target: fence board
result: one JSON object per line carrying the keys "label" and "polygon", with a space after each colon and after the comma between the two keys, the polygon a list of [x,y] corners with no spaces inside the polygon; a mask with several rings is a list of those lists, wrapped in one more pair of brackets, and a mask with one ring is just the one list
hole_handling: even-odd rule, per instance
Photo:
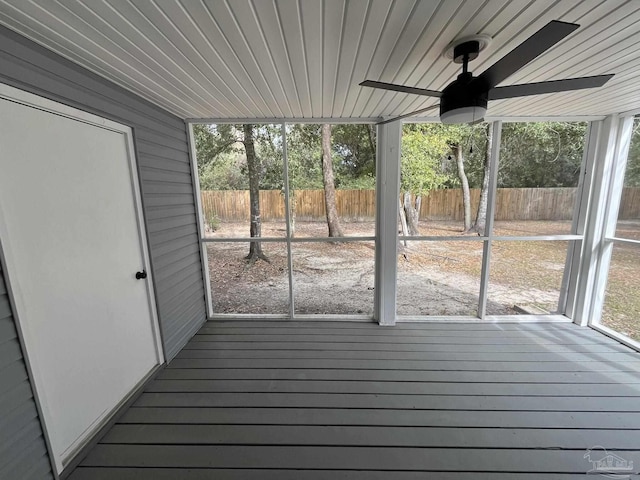
{"label": "fence board", "polygon": [[[502,188],[497,190],[496,213],[496,220],[571,220],[576,196],[576,188]],[[215,214],[222,221],[250,221],[249,191],[226,190],[224,191],[202,191],[202,203],[206,220]],[[420,220],[462,220],[464,213],[461,189],[444,189],[433,191],[423,197],[420,212]],[[348,221],[371,221],[375,219],[375,190],[336,190],[336,206],[340,217]],[[291,197],[295,204],[296,218],[300,221],[322,221],[326,218],[325,213],[324,193],[322,189],[315,190],[295,190]],[[261,190],[260,194],[261,216],[265,221],[285,219],[284,194],[279,190]],[[620,210],[620,219],[640,219],[640,188],[624,188]],[[472,215],[475,215],[480,195],[479,189],[471,189],[471,201]]]}

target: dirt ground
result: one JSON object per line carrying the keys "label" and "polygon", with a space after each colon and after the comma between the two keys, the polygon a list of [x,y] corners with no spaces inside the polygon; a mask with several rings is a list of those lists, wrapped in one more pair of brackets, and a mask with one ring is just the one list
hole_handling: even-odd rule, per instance
{"label": "dirt ground", "polygon": [[[410,241],[407,246],[401,245],[398,263],[398,314],[407,316],[424,315],[476,315],[479,292],[483,249],[483,242],[470,240],[431,242]],[[296,314],[373,314],[375,242],[364,240],[360,242],[305,242],[292,244],[294,306]],[[567,250],[570,241],[493,241],[487,313],[493,315],[554,312],[557,308]],[[284,242],[262,242],[262,246],[270,261],[250,264],[244,259],[249,249],[249,243],[209,243],[208,248],[215,313],[288,314],[289,281],[287,263],[287,248]],[[640,250],[621,244],[615,247],[605,309],[605,324],[636,338],[640,338],[640,302],[632,286],[640,283]],[[529,222],[497,222],[494,229],[497,235],[519,235],[562,234],[570,232],[570,222]],[[425,236],[460,236],[460,224],[445,222],[421,222],[420,231]],[[296,238],[327,236],[326,224],[321,222],[297,222]],[[371,222],[343,223],[346,236],[365,237],[375,235],[375,224]],[[247,235],[248,225],[239,223],[225,223],[212,236],[237,238]],[[285,223],[263,223],[262,237],[285,238]],[[640,238],[640,222],[628,222],[620,225],[618,232],[628,238]]]}

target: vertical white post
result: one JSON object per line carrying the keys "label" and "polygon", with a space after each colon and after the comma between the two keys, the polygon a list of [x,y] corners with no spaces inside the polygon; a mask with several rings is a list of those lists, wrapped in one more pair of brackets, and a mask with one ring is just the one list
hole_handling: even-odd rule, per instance
{"label": "vertical white post", "polygon": [[288,154],[287,147],[287,142],[286,123],[282,122],[281,126],[283,163],[283,182],[285,201],[286,240],[288,267],[289,293],[289,319],[293,319],[295,312],[294,297],[292,249],[291,240],[290,195]]}
{"label": "vertical white post", "polygon": [[604,234],[606,206],[609,196],[610,179],[616,156],[619,120],[617,116],[608,116],[602,123],[597,140],[597,144],[593,150],[593,157],[588,159],[587,166],[587,177],[591,179],[585,222],[585,228],[576,288],[576,295],[573,316],[574,323],[584,326],[588,324],[594,311],[594,297],[599,289],[604,289],[599,279],[598,266],[601,256]]}
{"label": "vertical white post", "polygon": [[189,148],[189,152],[191,161],[192,177],[192,183],[198,223],[198,232],[200,248],[203,277],[207,310],[207,319],[213,315],[213,308],[210,275],[208,264],[208,256],[207,243],[201,241],[204,237],[205,232],[204,225],[204,214],[202,206],[199,179],[195,141],[193,129],[193,124],[187,124]]}
{"label": "vertical white post", "polygon": [[486,312],[490,271],[491,252],[493,233],[493,228],[497,190],[497,182],[499,163],[499,154],[500,150],[502,121],[496,121],[491,124],[492,132],[492,146],[490,154],[490,176],[488,189],[487,208],[484,235],[489,238],[484,242],[480,290],[479,294],[478,317],[484,319]]}
{"label": "vertical white post", "polygon": [[592,297],[591,313],[588,320],[588,324],[600,324],[608,277],[608,273],[613,249],[613,243],[611,239],[615,234],[624,181],[627,161],[633,129],[634,117],[627,117],[619,120],[613,163],[610,173],[608,193],[604,204],[600,207],[604,209],[603,230],[599,247],[599,256],[594,284],[594,293]]}
{"label": "vertical white post", "polygon": [[380,325],[396,325],[397,262],[398,222],[398,202],[400,191],[400,153],[402,129],[401,121],[377,126],[376,210],[376,236],[377,242],[375,254],[376,262],[375,295],[374,317]]}
{"label": "vertical white post", "polygon": [[[583,155],[572,220],[571,234],[584,235],[586,221],[587,217],[590,188],[593,180],[594,164],[603,121],[589,122],[585,136],[584,143]],[[572,319],[574,318],[574,311],[576,298],[578,277],[580,266],[583,240],[569,242],[561,288],[561,292],[558,307],[558,313],[563,314]]]}

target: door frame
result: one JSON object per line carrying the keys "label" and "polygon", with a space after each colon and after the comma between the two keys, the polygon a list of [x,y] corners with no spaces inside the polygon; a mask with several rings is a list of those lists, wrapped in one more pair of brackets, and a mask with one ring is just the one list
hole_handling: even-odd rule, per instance
{"label": "door frame", "polygon": [[[132,128],[127,126],[4,84],[0,82],[0,100],[5,100],[124,135],[126,153],[128,160],[130,187],[133,198],[142,267],[147,273],[146,288],[156,363],[149,374],[165,361],[156,303],[156,298],[153,279],[142,204],[142,200]],[[18,270],[13,260],[4,212],[0,204],[0,260],[3,264],[16,330],[18,334],[34,397],[37,407],[54,475],[57,478],[74,458],[112,418],[122,405],[127,402],[139,387],[140,383],[136,384],[130,392],[112,410],[105,413],[94,422],[75,443],[66,450],[63,458],[56,458],[52,449],[43,411],[47,411],[46,396],[43,391],[43,377],[36,363],[29,360],[29,335],[21,321],[21,313],[25,311],[24,298],[16,282],[11,283],[11,272]],[[146,381],[146,376],[140,381]]]}

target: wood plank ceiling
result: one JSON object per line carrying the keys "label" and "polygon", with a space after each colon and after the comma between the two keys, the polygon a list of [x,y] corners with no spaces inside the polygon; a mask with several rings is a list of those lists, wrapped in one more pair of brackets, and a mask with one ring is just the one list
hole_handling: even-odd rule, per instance
{"label": "wood plank ceiling", "polygon": [[460,68],[441,56],[446,45],[460,36],[483,33],[494,37],[490,45],[470,67],[477,75],[552,19],[580,23],[582,28],[511,77],[502,85],[608,73],[617,74],[606,86],[598,90],[555,94],[490,102],[489,116],[547,116],[602,115],[640,108],[640,2],[617,0],[228,0],[0,0],[0,23],[184,118],[254,119],[269,118],[374,118],[405,113],[436,103],[435,99],[363,88],[357,84],[366,78],[440,90],[458,75]]}

